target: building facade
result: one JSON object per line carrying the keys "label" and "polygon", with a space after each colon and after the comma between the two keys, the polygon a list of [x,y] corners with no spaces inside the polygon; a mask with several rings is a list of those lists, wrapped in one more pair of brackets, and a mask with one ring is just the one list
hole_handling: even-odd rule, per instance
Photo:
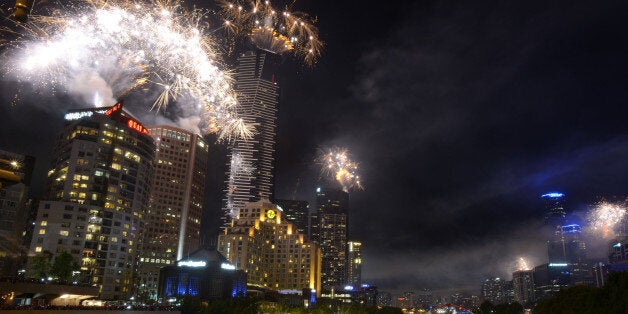
{"label": "building facade", "polygon": [[327,290],[333,288],[340,289],[348,282],[347,275],[347,268],[348,264],[347,251],[348,215],[349,197],[348,193],[339,189],[325,188],[317,188],[316,199],[317,204],[315,220],[311,223],[318,225],[313,229],[312,236],[312,240],[320,246],[322,257],[322,268],[321,273],[323,289]]}
{"label": "building facade", "polygon": [[[24,243],[23,239],[26,234],[26,230],[29,213],[27,201],[31,178],[34,166],[35,158],[31,156],[0,150],[0,275],[4,277],[15,276],[18,268],[27,254],[29,243]],[[6,174],[6,179],[1,175]],[[10,180],[12,176],[15,180]]]}
{"label": "building facade", "polygon": [[[253,137],[248,139],[235,139],[231,149],[231,158],[225,199],[223,208],[225,221],[225,226],[229,224],[231,218],[237,216],[237,210],[243,208],[245,203],[257,201],[261,199],[273,199],[273,187],[274,175],[277,108],[279,100],[279,87],[277,81],[278,69],[281,62],[281,56],[265,50],[255,49],[242,54],[238,59],[235,75],[235,90],[238,96],[239,108],[239,114],[247,124],[255,126],[255,133]],[[233,164],[251,168],[250,171],[242,171]],[[234,164],[234,159],[239,160]]]}
{"label": "building facade", "polygon": [[535,292],[533,274],[534,272],[531,270],[521,270],[513,273],[513,278],[514,300],[522,305],[530,304],[535,301]]}
{"label": "building facade", "polygon": [[246,295],[246,287],[247,283],[244,271],[236,269],[234,265],[230,264],[225,257],[215,250],[198,249],[187,256],[171,265],[166,266],[160,269],[158,292],[159,298],[163,301],[175,300],[185,296],[197,297],[204,301],[209,301],[219,299],[225,299]]}
{"label": "building facade", "polygon": [[490,278],[486,279],[482,285],[481,292],[481,297],[482,301],[487,300],[495,304],[505,303],[509,302],[509,293],[510,295],[509,287],[509,283],[502,278],[495,277],[497,278]]}
{"label": "building facade", "polygon": [[262,200],[254,203],[248,203],[231,222],[230,226],[219,236],[218,249],[235,267],[246,272],[249,285],[280,291],[302,291],[302,289],[311,289],[320,294],[320,251],[316,245],[307,241],[304,235],[298,232],[292,223],[285,220],[282,211],[275,205],[266,200]]}
{"label": "building facade", "polygon": [[205,186],[205,178],[208,159],[208,145],[201,136],[172,126],[153,126],[147,128],[156,145],[154,174],[152,184],[151,205],[146,219],[146,224],[143,234],[142,247],[140,248],[139,287],[141,291],[148,294],[150,298],[157,299],[159,271],[161,267],[172,265],[199,247],[203,198]]}
{"label": "building facade", "polygon": [[348,280],[347,283],[355,287],[360,287],[362,284],[361,272],[362,268],[362,243],[355,241],[348,241],[348,261],[347,276]]}
{"label": "building facade", "polygon": [[309,239],[308,223],[309,217],[309,209],[310,207],[308,201],[296,200],[275,199],[275,203],[282,208],[284,218],[289,221],[293,223],[299,233],[304,235],[308,235]]}
{"label": "building facade", "polygon": [[67,124],[58,137],[53,150],[51,168],[48,174],[46,198],[39,203],[29,257],[46,251],[51,253],[53,257],[62,252],[71,253],[81,272],[78,281],[99,287],[99,299],[124,299],[135,292],[136,283],[137,260],[144,220],[149,206],[151,182],[153,175],[154,143],[147,130],[118,103],[111,107],[68,111],[65,117]]}

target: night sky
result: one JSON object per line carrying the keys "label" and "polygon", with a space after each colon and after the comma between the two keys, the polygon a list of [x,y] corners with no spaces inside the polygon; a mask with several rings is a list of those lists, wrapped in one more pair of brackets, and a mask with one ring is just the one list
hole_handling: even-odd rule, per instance
{"label": "night sky", "polygon": [[[478,293],[483,278],[490,276],[508,277],[520,255],[537,265],[547,261],[542,230],[543,206],[539,196],[549,190],[567,193],[567,210],[582,218],[585,210],[600,197],[628,195],[628,131],[626,103],[628,99],[628,5],[625,1],[491,1],[421,1],[405,2],[325,1],[301,0],[293,7],[318,17],[320,36],[327,43],[318,64],[312,69],[286,56],[280,79],[281,93],[277,152],[276,197],[291,199],[299,181],[296,198],[313,201],[316,186],[325,184],[314,161],[319,150],[337,146],[346,147],[360,164],[365,190],[351,191],[350,238],[364,242],[363,279],[383,290],[398,291],[426,288],[437,290],[458,289]],[[54,134],[62,128],[62,109],[78,107],[70,97],[22,96],[23,102],[11,107],[16,84],[5,82],[0,100],[0,149],[30,154],[38,157],[37,174],[44,177]],[[589,246],[592,255],[603,256],[605,248],[599,242]],[[42,192],[41,180],[35,182],[34,194]]]}

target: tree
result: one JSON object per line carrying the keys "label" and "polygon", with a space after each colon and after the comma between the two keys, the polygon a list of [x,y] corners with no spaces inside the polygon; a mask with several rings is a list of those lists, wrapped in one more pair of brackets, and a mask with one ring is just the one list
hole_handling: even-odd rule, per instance
{"label": "tree", "polygon": [[482,302],[479,308],[478,313],[484,314],[493,313],[494,313],[495,307],[490,301],[486,300],[483,302]]}
{"label": "tree", "polygon": [[71,254],[64,251],[55,257],[54,262],[50,270],[50,275],[53,277],[65,282],[72,281],[73,272],[79,269],[78,265]]}
{"label": "tree", "polygon": [[46,278],[50,272],[51,264],[50,262],[52,257],[52,253],[48,251],[43,252],[38,254],[30,258],[30,260],[28,264],[30,277],[39,279],[42,278]]}
{"label": "tree", "polygon": [[547,313],[556,314],[599,313],[628,313],[628,272],[610,273],[605,286],[601,288],[586,286],[576,286],[560,291],[553,296],[540,302],[535,308],[535,313],[543,314]]}

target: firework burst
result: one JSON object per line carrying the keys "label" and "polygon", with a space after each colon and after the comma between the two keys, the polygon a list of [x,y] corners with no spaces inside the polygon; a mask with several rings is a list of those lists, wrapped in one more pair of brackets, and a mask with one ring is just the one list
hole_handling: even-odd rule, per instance
{"label": "firework burst", "polygon": [[599,234],[603,237],[606,238],[614,236],[617,231],[617,227],[627,219],[627,215],[626,202],[613,203],[605,201],[601,201],[590,211],[588,215],[589,227],[593,233]]}
{"label": "firework burst", "polygon": [[141,1],[119,0],[77,0],[57,2],[49,6],[45,15],[32,15],[28,23],[18,26],[24,29],[12,32],[19,38],[4,44],[10,46],[6,55],[5,73],[20,82],[30,82],[35,86],[49,91],[60,90],[89,99],[99,98],[102,105],[110,105],[130,91],[157,90],[157,95],[150,106],[151,110],[164,110],[172,101],[177,100],[177,111],[186,117],[202,116],[200,128],[207,133],[218,132],[220,140],[238,137],[249,137],[253,131],[236,113],[237,101],[231,86],[231,77],[220,69],[211,39],[207,36],[203,21],[204,12],[198,10],[186,11],[177,0],[153,0]]}
{"label": "firework burst", "polygon": [[345,192],[355,188],[362,189],[363,187],[360,181],[360,177],[357,173],[359,168],[357,163],[351,160],[347,149],[339,148],[332,148],[326,152],[322,152],[316,161],[323,166],[321,170],[323,174],[334,177],[336,180],[342,187]]}
{"label": "firework burst", "polygon": [[236,218],[238,213],[238,209],[234,201],[234,195],[236,191],[237,186],[236,179],[246,176],[250,176],[255,170],[255,167],[251,163],[247,161],[237,152],[233,152],[231,155],[230,170],[228,185],[227,198],[227,210],[230,217]]}
{"label": "firework burst", "polygon": [[519,258],[516,263],[515,270],[518,271],[523,271],[532,269],[530,267],[530,266],[529,262],[523,257],[519,257]]}
{"label": "firework burst", "polygon": [[290,51],[310,65],[313,65],[321,54],[323,44],[318,35],[318,30],[313,19],[303,12],[292,12],[287,8],[281,11],[274,8],[269,1],[254,0],[245,4],[222,0],[218,0],[221,7],[221,15],[224,20],[224,27],[230,37],[230,42],[236,42],[241,39],[249,38],[253,44],[260,48],[280,54]]}

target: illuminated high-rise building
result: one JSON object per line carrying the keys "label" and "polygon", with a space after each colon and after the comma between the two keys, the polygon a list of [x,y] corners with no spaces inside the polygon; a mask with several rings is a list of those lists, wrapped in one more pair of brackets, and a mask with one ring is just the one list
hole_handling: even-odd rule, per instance
{"label": "illuminated high-rise building", "polygon": [[355,287],[360,287],[362,284],[361,272],[362,268],[362,243],[355,241],[348,241],[348,261],[347,276],[348,280],[347,283]]}
{"label": "illuminated high-rise building", "polygon": [[154,176],[152,182],[151,206],[145,220],[146,224],[143,234],[142,246],[140,250],[139,285],[140,290],[147,293],[152,299],[157,297],[160,267],[172,265],[199,247],[201,219],[206,170],[208,159],[208,146],[201,136],[172,126],[153,126],[148,129],[155,142],[156,147]]}
{"label": "illuminated high-rise building", "polygon": [[65,115],[67,124],[57,137],[52,156],[52,167],[48,173],[47,196],[39,203],[29,255],[32,256],[46,251],[52,253],[53,257],[62,252],[71,253],[81,272],[74,280],[99,287],[99,298],[107,300],[125,299],[134,293],[138,252],[143,224],[149,205],[155,145],[146,128],[118,103],[113,107],[72,110]]}
{"label": "illuminated high-rise building", "polygon": [[277,81],[278,70],[281,60],[281,56],[268,51],[256,48],[239,56],[234,76],[235,80],[234,88],[238,95],[239,113],[245,122],[255,127],[255,135],[248,139],[236,139],[231,148],[231,156],[238,155],[242,162],[252,167],[254,171],[239,171],[230,167],[227,182],[226,196],[223,209],[225,213],[225,227],[246,202],[253,202],[263,199],[273,199],[273,190],[275,155],[277,108],[279,100],[279,87]]}
{"label": "illuminated high-rise building", "polygon": [[521,270],[513,272],[513,278],[514,300],[522,305],[530,304],[535,301],[535,294],[533,274],[535,272],[532,270]]}
{"label": "illuminated high-rise building", "polygon": [[23,243],[28,218],[27,201],[31,178],[34,166],[35,158],[31,156],[0,150],[0,275],[6,277],[15,275],[28,249],[28,244]]}
{"label": "illuminated high-rise building", "polygon": [[321,253],[316,245],[306,240],[305,235],[298,232],[292,223],[285,220],[284,214],[279,207],[266,200],[261,200],[254,203],[248,203],[239,212],[237,217],[232,219],[230,224],[219,237],[218,244],[218,250],[236,267],[245,271],[247,275],[247,281],[249,285],[281,291],[286,290],[299,293],[304,289],[313,289],[320,294],[320,263]]}
{"label": "illuminated high-rise building", "polygon": [[508,298],[509,293],[508,288],[508,282],[501,278],[495,277],[497,278],[490,278],[486,279],[482,285],[481,290],[481,300],[487,300],[495,304],[505,303],[508,302]]}
{"label": "illuminated high-rise building", "polygon": [[322,269],[321,273],[323,289],[342,288],[347,282],[347,243],[349,194],[339,189],[327,188],[317,188],[316,197],[317,206],[316,211],[316,221],[311,223],[318,225],[313,229],[312,236],[312,240],[320,246],[322,255]]}

